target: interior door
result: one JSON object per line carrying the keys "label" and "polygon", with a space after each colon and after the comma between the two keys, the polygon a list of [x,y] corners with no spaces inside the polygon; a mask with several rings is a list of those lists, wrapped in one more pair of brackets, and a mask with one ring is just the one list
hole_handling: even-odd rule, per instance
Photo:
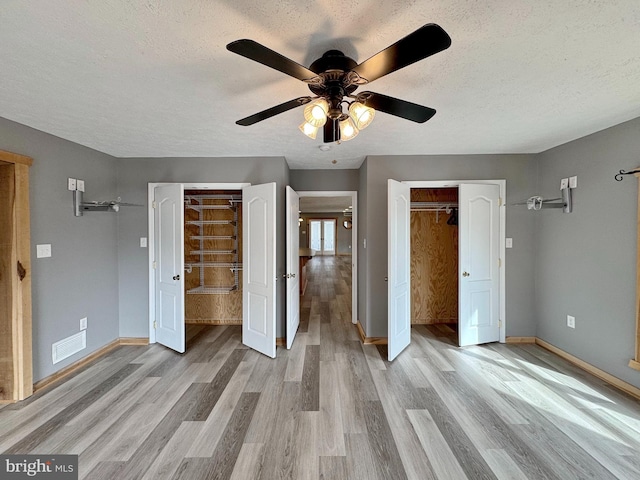
{"label": "interior door", "polygon": [[459,188],[459,345],[464,346],[499,341],[500,336],[499,319],[499,186],[486,184],[461,184]]}
{"label": "interior door", "polygon": [[300,310],[299,306],[300,298],[299,251],[299,196],[291,187],[287,186],[286,189],[286,264],[286,303],[287,307],[286,314],[287,321],[286,328],[286,339],[287,349],[291,349],[300,321]]}
{"label": "interior door", "polygon": [[156,341],[182,354],[185,350],[184,291],[184,209],[183,205],[184,189],[182,183],[155,187],[154,195],[155,255],[155,283],[156,287],[155,298]]}
{"label": "interior door", "polygon": [[275,233],[276,211],[276,183],[243,187],[243,314],[242,337],[243,344],[273,358],[276,356],[276,273],[275,268],[276,252]]}
{"label": "interior door", "polygon": [[391,361],[409,345],[411,332],[410,283],[410,187],[394,180],[388,179],[388,186],[388,341],[388,359]]}

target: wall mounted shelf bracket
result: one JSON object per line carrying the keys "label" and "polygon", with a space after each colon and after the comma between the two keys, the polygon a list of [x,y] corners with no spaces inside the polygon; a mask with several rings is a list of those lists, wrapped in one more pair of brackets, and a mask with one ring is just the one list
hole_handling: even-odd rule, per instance
{"label": "wall mounted shelf bracket", "polygon": [[142,206],[144,205],[121,202],[121,198],[119,197],[114,201],[84,201],[83,196],[83,192],[76,189],[73,193],[73,200],[74,216],[83,216],[83,211],[92,211],[115,212],[117,213],[122,206]]}

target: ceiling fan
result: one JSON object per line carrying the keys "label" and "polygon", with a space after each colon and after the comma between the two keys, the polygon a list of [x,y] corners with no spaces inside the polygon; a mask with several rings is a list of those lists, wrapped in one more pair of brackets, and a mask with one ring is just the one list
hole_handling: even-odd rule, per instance
{"label": "ceiling fan", "polygon": [[[309,137],[315,138],[319,129],[323,128],[325,143],[348,140],[356,136],[358,131],[370,124],[376,110],[419,123],[426,122],[436,113],[434,109],[374,92],[366,91],[355,94],[357,88],[448,48],[452,44],[449,35],[437,24],[427,24],[368,59],[359,64],[339,50],[329,50],[307,68],[252,40],[242,39],[227,44],[228,50],[298,79],[306,83],[314,96],[299,97],[237,121],[238,125],[249,126],[302,105],[306,105],[304,112],[305,122],[298,128]],[[348,104],[348,113],[343,113],[343,104]]]}

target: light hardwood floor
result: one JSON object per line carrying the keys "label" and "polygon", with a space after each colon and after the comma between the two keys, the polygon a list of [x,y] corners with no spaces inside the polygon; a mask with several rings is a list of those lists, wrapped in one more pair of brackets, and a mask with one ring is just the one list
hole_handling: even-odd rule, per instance
{"label": "light hardwood floor", "polygon": [[80,478],[98,479],[359,479],[519,479],[640,479],[640,403],[535,345],[490,345],[457,349],[452,340],[452,330],[443,326],[413,328],[411,346],[392,363],[386,361],[385,347],[361,344],[351,320],[350,259],[339,257],[316,257],[308,264],[309,284],[301,305],[301,326],[292,350],[279,348],[274,360],[243,347],[239,326],[188,328],[188,351],[183,356],[160,346],[122,346],[54,388],[44,389],[29,400],[0,409],[0,453],[79,454]]}

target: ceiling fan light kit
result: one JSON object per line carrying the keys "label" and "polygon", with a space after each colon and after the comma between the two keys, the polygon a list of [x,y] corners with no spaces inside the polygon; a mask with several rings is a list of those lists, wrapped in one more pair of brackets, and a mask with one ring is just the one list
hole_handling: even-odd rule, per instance
{"label": "ceiling fan light kit", "polygon": [[[427,24],[359,64],[338,50],[329,50],[307,68],[252,40],[246,39],[237,40],[227,45],[228,50],[305,82],[314,96],[297,98],[237,121],[237,125],[248,126],[304,104],[304,121],[298,128],[307,136],[315,140],[319,129],[323,127],[324,143],[329,143],[350,140],[373,121],[376,110],[418,123],[424,123],[436,113],[434,109],[377,93],[366,91],[354,95],[356,88],[448,48],[452,44],[449,35],[437,24]],[[347,105],[348,114],[343,112],[343,104]]]}

